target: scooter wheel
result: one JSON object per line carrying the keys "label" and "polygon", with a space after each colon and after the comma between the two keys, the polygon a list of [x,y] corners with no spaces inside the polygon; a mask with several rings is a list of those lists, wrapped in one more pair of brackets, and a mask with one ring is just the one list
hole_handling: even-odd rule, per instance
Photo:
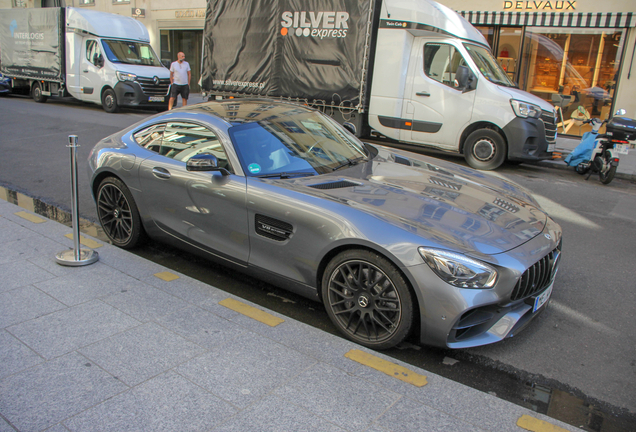
{"label": "scooter wheel", "polygon": [[583,175],[587,173],[590,169],[590,165],[589,164],[581,163],[575,167],[575,170],[578,174]]}
{"label": "scooter wheel", "polygon": [[601,170],[599,172],[599,177],[602,184],[608,184],[612,181],[616,174],[617,166],[612,166],[610,161],[611,155],[607,150],[604,155],[605,163],[608,167],[605,171]]}

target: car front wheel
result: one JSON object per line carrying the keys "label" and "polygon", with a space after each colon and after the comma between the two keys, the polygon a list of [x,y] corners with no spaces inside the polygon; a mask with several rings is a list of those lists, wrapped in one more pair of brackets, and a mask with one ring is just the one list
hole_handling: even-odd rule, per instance
{"label": "car front wheel", "polygon": [[504,140],[498,132],[490,129],[478,129],[470,134],[466,139],[464,146],[464,155],[467,162],[471,167],[481,170],[493,170],[499,167],[506,159],[506,145]]}
{"label": "car front wheel", "polygon": [[145,237],[139,212],[131,193],[124,183],[118,179],[113,177],[108,177],[101,182],[96,195],[97,199],[97,211],[99,220],[105,233],[114,245],[127,249],[131,249],[140,244]]}
{"label": "car front wheel", "polygon": [[348,250],[335,256],[327,266],[322,281],[322,298],[330,319],[346,337],[360,344],[373,349],[385,349],[395,346],[407,337],[411,329],[413,318],[413,302],[410,290],[402,275],[392,263],[376,253],[365,250]]}

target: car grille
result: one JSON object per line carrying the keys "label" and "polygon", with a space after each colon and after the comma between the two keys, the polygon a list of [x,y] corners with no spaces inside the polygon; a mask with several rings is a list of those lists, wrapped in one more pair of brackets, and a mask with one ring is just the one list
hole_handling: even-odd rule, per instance
{"label": "car grille", "polygon": [[558,267],[561,250],[561,242],[553,251],[552,251],[534,264],[523,273],[513,290],[511,297],[513,301],[529,297],[542,291],[549,286],[553,279]]}
{"label": "car grille", "polygon": [[140,77],[138,75],[137,80],[142,88],[143,92],[147,95],[152,96],[167,96],[170,84],[170,79],[168,78],[160,79],[158,84],[155,83],[154,78]]}
{"label": "car grille", "polygon": [[553,112],[542,110],[541,116],[540,118],[544,124],[546,140],[550,143],[554,143],[556,140],[557,129],[555,112]]}

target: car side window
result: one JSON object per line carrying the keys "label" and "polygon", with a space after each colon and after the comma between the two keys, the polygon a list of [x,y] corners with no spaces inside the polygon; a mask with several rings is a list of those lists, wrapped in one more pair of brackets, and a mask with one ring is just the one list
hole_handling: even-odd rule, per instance
{"label": "car side window", "polygon": [[427,43],[424,47],[424,72],[428,77],[451,87],[455,87],[455,75],[459,66],[467,66],[466,62],[459,51],[453,45],[440,43]]}
{"label": "car side window", "polygon": [[159,154],[181,162],[186,162],[192,157],[196,155],[209,154],[214,155],[218,160],[218,166],[231,171],[226,152],[218,138],[214,132],[204,126],[198,124],[185,122],[168,122],[165,126]]}
{"label": "car side window", "polygon": [[158,153],[160,152],[161,145],[163,137],[163,133],[165,128],[165,124],[156,124],[143,129],[137,132],[133,135],[136,142],[141,146],[151,151]]}
{"label": "car side window", "polygon": [[87,40],[86,45],[86,57],[88,61],[92,64],[97,65],[96,62],[95,56],[99,56],[100,52],[99,46],[96,40]]}

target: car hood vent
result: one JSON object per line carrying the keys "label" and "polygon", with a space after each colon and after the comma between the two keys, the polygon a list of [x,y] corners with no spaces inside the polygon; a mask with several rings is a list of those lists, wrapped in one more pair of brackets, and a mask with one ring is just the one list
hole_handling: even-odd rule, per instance
{"label": "car hood vent", "polygon": [[334,189],[352,187],[359,186],[362,184],[346,180],[338,180],[334,181],[316,184],[308,185],[307,186],[318,189]]}

